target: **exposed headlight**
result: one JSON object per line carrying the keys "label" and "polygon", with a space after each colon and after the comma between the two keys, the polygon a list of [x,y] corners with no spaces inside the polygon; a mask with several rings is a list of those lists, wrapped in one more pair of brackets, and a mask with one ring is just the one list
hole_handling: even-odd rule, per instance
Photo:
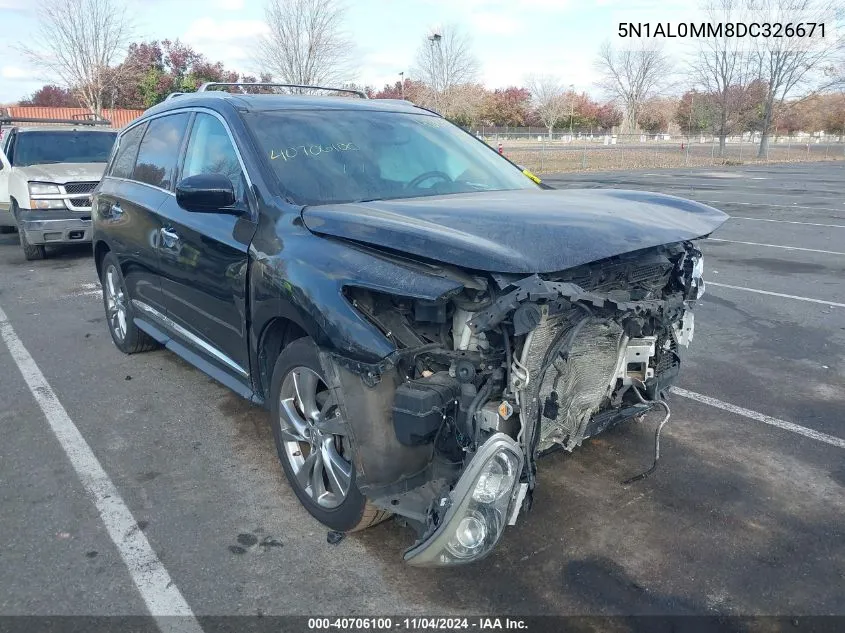
{"label": "exposed headlight", "polygon": [[703,277],[704,267],[704,263],[703,254],[696,259],[693,267],[692,274],[693,279],[700,279]]}
{"label": "exposed headlight", "polygon": [[64,209],[66,208],[64,200],[46,199],[31,199],[30,201],[32,209]]}
{"label": "exposed headlight", "polygon": [[425,566],[437,566],[466,563],[477,560],[490,552],[499,540],[517,496],[519,477],[522,470],[523,456],[516,442],[504,433],[497,433],[485,442],[473,458],[450,495],[452,503],[441,523],[431,536],[422,543],[411,548],[405,554],[405,559],[410,565]]}
{"label": "exposed headlight", "polygon": [[30,182],[28,184],[30,196],[59,194],[61,193],[59,185],[50,183]]}
{"label": "exposed headlight", "polygon": [[694,262],[691,275],[690,286],[689,299],[694,300],[700,299],[705,294],[705,283],[703,278],[704,264],[703,255],[699,255]]}

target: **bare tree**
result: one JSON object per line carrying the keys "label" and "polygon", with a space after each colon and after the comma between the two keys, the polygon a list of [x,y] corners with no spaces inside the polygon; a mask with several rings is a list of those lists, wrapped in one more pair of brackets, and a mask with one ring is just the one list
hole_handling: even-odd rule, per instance
{"label": "bare tree", "polygon": [[[765,158],[768,154],[769,136],[775,112],[782,106],[788,96],[826,89],[835,84],[836,80],[827,74],[837,55],[841,53],[841,43],[832,37],[809,39],[797,35],[793,37],[781,37],[759,38],[754,55],[759,67],[760,78],[767,84],[767,90],[762,105],[761,139],[757,158]],[[838,0],[762,0],[754,6],[767,22],[786,24],[800,16],[802,22],[831,22],[833,17],[842,12]]]}
{"label": "bare tree", "polygon": [[549,138],[551,138],[553,129],[558,122],[566,117],[571,108],[570,102],[566,97],[565,89],[558,79],[551,75],[532,75],[527,78],[527,85],[532,97],[533,105],[539,119],[548,130]]}
{"label": "bare tree", "polygon": [[343,30],[345,7],[337,0],[270,0],[265,9],[265,16],[269,32],[260,39],[258,44],[257,59],[262,68],[280,82],[302,85],[339,86],[350,82],[353,73],[354,45]]}
{"label": "bare tree", "polygon": [[627,128],[632,131],[636,129],[639,108],[647,99],[657,94],[672,70],[670,62],[661,49],[640,45],[629,49],[615,50],[608,41],[601,47],[595,68],[601,73],[600,87],[621,102],[625,109]]}
{"label": "bare tree", "polygon": [[461,91],[456,89],[462,85],[474,83],[478,73],[478,62],[472,51],[470,37],[456,25],[449,25],[425,38],[418,48],[414,72],[428,87],[430,93],[427,100],[432,108],[445,116],[449,116],[449,111],[456,107],[455,99],[459,97]]}
{"label": "bare tree", "polygon": [[38,27],[29,44],[20,46],[21,50],[31,63],[57,79],[63,86],[77,93],[82,103],[94,113],[101,115],[105,98],[121,79],[110,67],[118,61],[132,35],[132,24],[124,9],[116,0],[41,0],[36,9]]}
{"label": "bare tree", "polygon": [[[725,37],[701,38],[697,41],[697,49],[689,67],[693,80],[704,92],[715,117],[714,133],[719,137],[719,157],[724,155],[726,137],[734,131],[739,121],[742,110],[747,107],[747,97],[750,87],[758,76],[758,66],[753,55],[749,54],[741,38]],[[707,0],[702,8],[711,24],[748,23],[748,0]]]}

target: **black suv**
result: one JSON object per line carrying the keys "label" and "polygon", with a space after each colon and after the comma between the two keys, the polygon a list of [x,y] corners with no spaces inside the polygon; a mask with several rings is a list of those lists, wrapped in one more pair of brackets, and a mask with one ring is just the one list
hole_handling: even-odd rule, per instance
{"label": "black suv", "polygon": [[708,235],[728,217],[711,207],[671,196],[626,190],[550,190],[490,147],[434,113],[404,101],[296,94],[247,94],[248,86],[214,83],[193,94],[173,95],[121,132],[93,202],[93,245],[111,335],[118,348],[129,354],[163,345],[243,396],[268,409],[281,465],[298,497],[311,514],[334,531],[355,531],[397,513],[417,531],[417,542],[403,554],[412,565],[444,565],[468,562],[488,554],[522,508],[530,507],[539,456],[553,449],[573,450],[587,438],[657,407],[678,372],[680,350],[692,337],[692,304],[703,291],[701,254],[692,241]]}

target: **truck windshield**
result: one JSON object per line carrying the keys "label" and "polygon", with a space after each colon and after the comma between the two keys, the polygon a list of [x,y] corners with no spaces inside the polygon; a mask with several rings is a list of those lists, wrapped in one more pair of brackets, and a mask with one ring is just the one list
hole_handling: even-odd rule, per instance
{"label": "truck windshield", "polygon": [[535,184],[512,164],[456,126],[439,117],[426,114],[345,110],[285,111],[246,112],[243,116],[262,150],[263,157],[277,177],[287,196],[300,205],[314,205],[488,191],[537,188]]}
{"label": "truck windshield", "polygon": [[17,137],[12,158],[13,165],[22,167],[41,164],[66,163],[104,163],[108,160],[117,132],[89,131],[45,131],[21,131]]}

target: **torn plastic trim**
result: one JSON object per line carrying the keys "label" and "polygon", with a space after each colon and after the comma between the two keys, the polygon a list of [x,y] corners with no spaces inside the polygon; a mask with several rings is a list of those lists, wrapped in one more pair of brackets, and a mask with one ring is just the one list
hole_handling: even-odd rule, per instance
{"label": "torn plastic trim", "polygon": [[467,324],[474,333],[485,332],[496,327],[512,312],[525,303],[541,300],[553,301],[562,299],[570,303],[578,303],[598,308],[607,308],[621,312],[631,312],[639,316],[654,315],[661,315],[684,304],[684,297],[680,292],[663,299],[635,301],[619,301],[607,293],[588,291],[571,282],[556,282],[544,280],[539,275],[535,274],[511,283],[516,289],[501,297],[488,308],[481,310]]}
{"label": "torn plastic trim", "polygon": [[348,426],[353,456],[352,462],[356,472],[356,482],[363,495],[376,497],[412,489],[427,479],[427,471],[433,455],[433,445],[405,446],[398,442],[393,425],[392,412],[395,391],[402,380],[395,366],[388,361],[372,365],[344,358],[326,348],[318,348],[318,355],[327,385],[335,396],[341,414]]}

